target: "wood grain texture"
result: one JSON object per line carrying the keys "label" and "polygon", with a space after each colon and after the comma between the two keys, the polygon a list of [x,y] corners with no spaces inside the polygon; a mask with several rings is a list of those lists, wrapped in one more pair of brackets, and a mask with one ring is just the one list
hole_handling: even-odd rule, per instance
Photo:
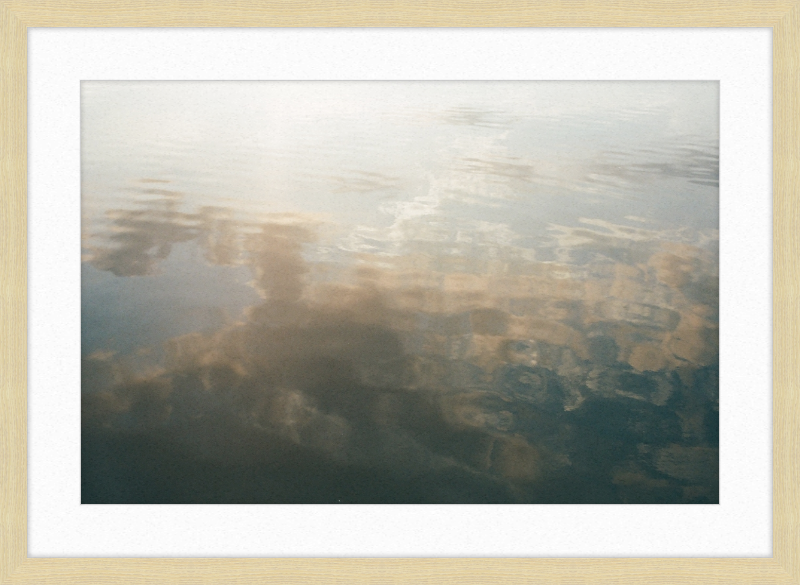
{"label": "wood grain texture", "polygon": [[27,535],[27,224],[27,138],[26,134],[27,104],[26,88],[27,46],[25,25],[3,4],[0,13],[0,73],[0,176],[2,183],[0,194],[0,462],[0,583],[6,583],[12,570],[25,562]]}
{"label": "wood grain texture", "polygon": [[679,26],[684,27],[773,26],[792,10],[793,1],[710,1],[672,0],[628,2],[595,0],[525,1],[453,0],[278,0],[268,1],[246,0],[78,0],[45,1],[13,0],[3,2],[28,25],[44,27],[77,26],[149,27],[154,26],[203,27],[305,27],[312,26],[373,27],[377,26],[446,27],[562,27]]}
{"label": "wood grain texture", "polygon": [[800,236],[798,232],[798,189],[800,174],[800,51],[797,33],[800,29],[800,7],[796,4],[782,19],[773,32],[773,299],[773,542],[774,558],[796,581],[800,581],[800,454],[800,433],[797,428],[800,417],[800,371],[797,355],[800,336],[800,287],[798,281],[798,259],[800,255]]}
{"label": "wood grain texture", "polygon": [[[670,583],[800,583],[800,391],[800,367],[796,356],[800,334],[800,283],[797,278],[800,243],[797,188],[800,180],[800,1],[676,1],[634,2],[573,0],[524,2],[481,0],[425,2],[391,0],[247,1],[242,0],[168,1],[0,1],[0,254],[0,584],[265,583],[444,583],[451,584],[498,583]],[[567,26],[606,27],[773,27],[774,142],[773,269],[773,412],[774,444],[773,487],[773,559],[89,559],[27,559],[27,264],[26,133],[27,27],[94,27],[196,26],[255,27],[342,26],[454,26],[477,27]]]}

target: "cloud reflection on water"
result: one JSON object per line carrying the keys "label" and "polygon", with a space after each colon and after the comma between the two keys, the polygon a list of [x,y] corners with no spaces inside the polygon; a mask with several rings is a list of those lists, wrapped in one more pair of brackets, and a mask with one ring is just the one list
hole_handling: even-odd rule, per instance
{"label": "cloud reflection on water", "polygon": [[96,350],[83,360],[83,502],[717,502],[718,381],[717,260],[712,247],[687,242],[680,234],[585,219],[579,228],[549,224],[547,244],[558,259],[544,262],[513,238],[482,237],[478,219],[460,239],[448,225],[441,228],[453,241],[431,245],[418,235],[434,229],[425,213],[407,213],[375,240],[402,239],[403,255],[361,248],[332,259],[324,251],[337,248],[338,230],[304,214],[275,214],[243,219],[241,213],[217,205],[187,211],[180,195],[151,188],[138,207],[108,212],[107,227],[88,239],[85,254],[92,267],[122,277],[153,278],[178,243],[197,249],[206,266],[247,266],[262,301],[247,308],[241,317],[218,327],[171,338],[164,344],[164,359],[143,367],[147,358]]}

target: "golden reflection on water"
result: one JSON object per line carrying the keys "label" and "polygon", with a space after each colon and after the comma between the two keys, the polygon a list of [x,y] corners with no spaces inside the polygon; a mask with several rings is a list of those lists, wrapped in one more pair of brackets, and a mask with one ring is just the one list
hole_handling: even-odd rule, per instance
{"label": "golden reflection on water", "polygon": [[[163,361],[146,366],[146,350],[134,358],[98,350],[84,358],[84,427],[94,433],[116,431],[131,442],[149,434],[183,457],[226,466],[271,466],[300,457],[389,477],[429,476],[442,485],[430,493],[409,495],[410,501],[559,501],[562,486],[605,478],[609,485],[581,488],[585,501],[619,498],[623,501],[704,501],[715,498],[715,448],[708,446],[707,421],[718,405],[713,368],[717,362],[716,257],[704,248],[662,239],[662,233],[587,220],[581,228],[551,227],[562,253],[579,257],[584,249],[604,254],[582,264],[526,259],[523,250],[499,246],[489,258],[418,252],[396,257],[357,252],[347,266],[307,259],[307,251],[321,245],[321,220],[286,214],[237,222],[235,211],[214,206],[186,212],[181,197],[164,189],[135,209],[109,211],[110,224],[103,245],[87,246],[85,260],[96,269],[124,277],[155,275],[175,244],[190,243],[200,251],[205,265],[244,265],[261,300],[213,331],[188,333],[167,339]],[[597,440],[594,417],[612,416],[615,425],[603,439],[613,452],[610,461],[585,462],[587,441]],[[340,486],[338,491],[306,494],[311,501],[346,498],[404,500],[404,491],[351,492]],[[232,499],[267,498],[294,498],[266,481],[262,492],[252,486]],[[180,492],[165,497],[216,501],[216,496]],[[602,404],[620,400],[620,412],[605,413]]]}

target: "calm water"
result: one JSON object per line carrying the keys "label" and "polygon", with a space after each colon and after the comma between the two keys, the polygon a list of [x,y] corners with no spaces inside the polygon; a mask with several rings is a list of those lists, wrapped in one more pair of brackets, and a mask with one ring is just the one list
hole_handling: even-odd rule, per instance
{"label": "calm water", "polygon": [[716,503],[718,499],[718,84],[703,82],[470,82],[466,83],[276,82],[83,82],[82,87],[82,499],[84,503],[354,503]]}

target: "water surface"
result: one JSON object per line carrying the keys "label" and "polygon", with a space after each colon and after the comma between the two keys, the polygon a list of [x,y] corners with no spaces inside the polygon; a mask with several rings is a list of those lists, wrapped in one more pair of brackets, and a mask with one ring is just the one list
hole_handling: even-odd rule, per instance
{"label": "water surface", "polygon": [[82,87],[82,502],[87,503],[717,503],[718,499],[718,84],[709,82],[83,82]]}

